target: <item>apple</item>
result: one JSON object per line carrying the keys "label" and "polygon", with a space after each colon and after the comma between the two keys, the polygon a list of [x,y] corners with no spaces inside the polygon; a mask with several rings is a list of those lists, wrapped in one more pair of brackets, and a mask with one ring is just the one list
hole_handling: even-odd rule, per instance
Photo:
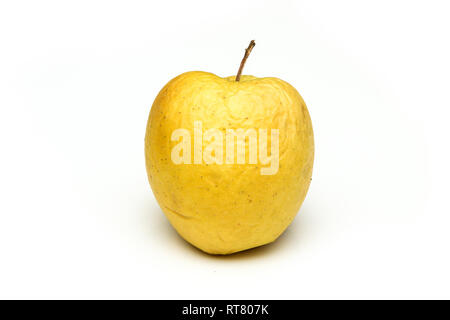
{"label": "apple", "polygon": [[272,77],[259,78],[241,74],[245,63],[255,44],[253,40],[245,52],[237,76],[221,78],[211,73],[197,71],[184,73],[169,81],[158,94],[151,109],[146,130],[145,143],[146,166],[149,182],[158,203],[172,225],[185,240],[205,252],[212,254],[229,254],[267,244],[277,239],[292,222],[305,198],[311,181],[314,155],[314,141],[311,120],[305,103],[296,89],[285,81]]}

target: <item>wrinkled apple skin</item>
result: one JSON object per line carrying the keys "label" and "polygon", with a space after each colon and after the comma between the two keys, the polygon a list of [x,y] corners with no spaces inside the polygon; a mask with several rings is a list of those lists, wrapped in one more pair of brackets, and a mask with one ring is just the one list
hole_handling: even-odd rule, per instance
{"label": "wrinkled apple skin", "polygon": [[[293,220],[306,196],[311,180],[314,155],[314,142],[312,124],[306,105],[297,90],[288,83],[277,78],[259,78],[244,75],[238,83],[234,77],[222,78],[210,73],[196,71],[182,74],[171,80],[159,93],[152,106],[146,130],[145,145],[146,167],[150,184],[157,201],[172,225],[183,238],[196,247],[210,254],[229,254],[270,243],[277,239]],[[171,159],[171,150],[179,142],[170,140],[172,132],[181,127],[193,132],[194,121],[202,121],[204,131],[211,128],[225,129],[252,128],[279,129],[279,168],[277,173],[272,175],[261,175],[261,164],[175,164]]]}

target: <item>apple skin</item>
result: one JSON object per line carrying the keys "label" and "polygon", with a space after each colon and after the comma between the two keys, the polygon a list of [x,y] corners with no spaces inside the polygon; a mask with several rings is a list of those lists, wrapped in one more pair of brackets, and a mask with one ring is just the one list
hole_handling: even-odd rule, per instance
{"label": "apple skin", "polygon": [[[149,182],[158,203],[172,225],[183,238],[194,246],[209,254],[229,254],[267,244],[277,239],[294,219],[306,196],[311,180],[314,155],[314,141],[311,120],[306,105],[297,90],[286,82],[277,78],[259,78],[244,75],[238,83],[234,77],[221,78],[211,73],[195,71],[182,74],[171,80],[159,93],[152,106],[146,130],[145,143],[146,166]],[[261,175],[260,164],[175,164],[171,159],[171,151],[178,141],[170,141],[174,130],[184,128],[193,133],[194,121],[202,121],[203,131],[214,127],[221,130],[243,128],[247,129],[254,128],[279,129],[279,168],[277,173],[272,175]]]}

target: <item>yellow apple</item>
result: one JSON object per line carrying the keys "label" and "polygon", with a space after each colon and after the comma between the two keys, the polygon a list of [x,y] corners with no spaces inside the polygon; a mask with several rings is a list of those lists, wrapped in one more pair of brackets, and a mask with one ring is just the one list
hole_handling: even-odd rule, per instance
{"label": "yellow apple", "polygon": [[292,221],[299,210],[309,188],[312,173],[314,153],[314,141],[311,121],[306,105],[297,90],[285,81],[273,77],[259,78],[241,75],[243,65],[254,44],[247,49],[237,76],[221,78],[211,73],[195,71],[179,75],[164,86],[153,103],[147,125],[145,140],[146,167],[149,181],[157,201],[172,225],[184,239],[199,249],[212,254],[228,254],[267,244],[277,239]]}

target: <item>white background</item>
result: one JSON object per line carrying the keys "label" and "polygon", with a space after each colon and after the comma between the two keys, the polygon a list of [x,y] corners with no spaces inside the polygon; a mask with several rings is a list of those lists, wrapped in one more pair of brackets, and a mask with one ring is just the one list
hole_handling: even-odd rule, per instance
{"label": "white background", "polygon": [[[0,298],[254,298],[450,298],[449,121],[450,48],[449,43],[449,3],[445,1],[225,1],[1,1],[0,11]],[[185,71],[200,70],[227,76],[235,74],[249,40],[257,41],[243,73],[258,76],[275,76],[290,82],[303,95],[312,116],[316,142],[316,158],[311,189],[298,216],[282,237],[272,245],[225,257],[207,256],[189,245],[175,233],[159,208],[148,185],[144,162],[144,137],[147,118],[153,100],[166,81]]]}

